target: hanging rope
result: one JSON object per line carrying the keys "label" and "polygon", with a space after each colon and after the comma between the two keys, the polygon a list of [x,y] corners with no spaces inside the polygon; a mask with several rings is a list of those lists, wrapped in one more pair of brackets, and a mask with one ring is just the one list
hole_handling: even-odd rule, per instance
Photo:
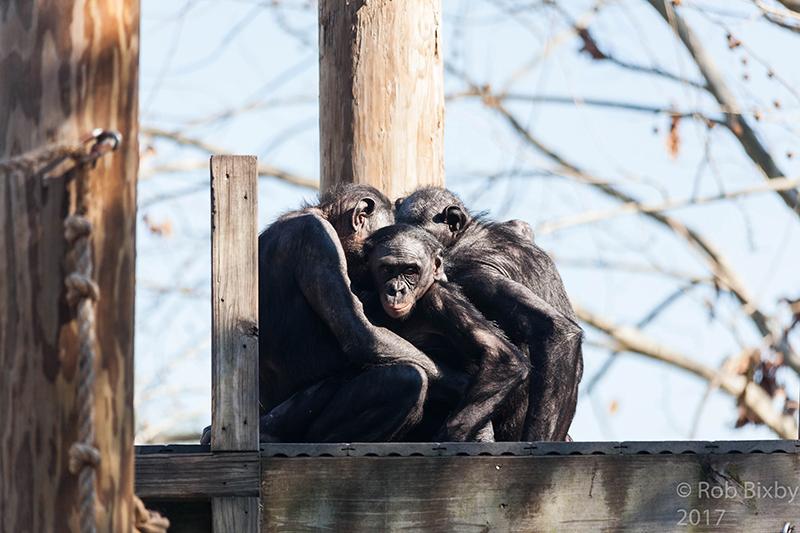
{"label": "hanging rope", "polygon": [[[78,408],[78,439],[69,449],[69,471],[78,476],[78,505],[81,533],[94,533],[96,529],[95,508],[95,472],[101,461],[100,451],[95,447],[94,413],[95,351],[95,303],[99,297],[99,286],[94,282],[90,240],[92,229],[91,222],[82,214],[87,211],[88,204],[86,196],[88,189],[86,182],[78,183],[75,213],[67,215],[64,222],[64,235],[68,246],[67,259],[73,270],[65,277],[66,299],[68,304],[75,309],[78,328],[78,389],[76,397]],[[58,174],[72,177],[79,181],[85,180],[89,166],[105,153],[115,150],[121,141],[121,136],[118,132],[96,129],[79,143],[71,144],[59,143],[0,161],[0,176],[19,174],[50,179],[46,174],[68,160],[75,164],[69,174],[65,171]],[[133,526],[139,533],[166,533],[170,522],[158,513],[147,510],[142,501],[134,495]]]}
{"label": "hanging rope", "polygon": [[94,445],[95,438],[93,417],[94,397],[95,324],[94,303],[99,298],[99,290],[92,278],[91,250],[89,240],[91,233],[91,225],[85,217],[76,215],[66,217],[64,224],[65,237],[71,249],[69,253],[75,268],[65,279],[68,303],[76,308],[77,314],[79,354],[78,359],[78,374],[79,380],[77,396],[78,414],[78,439],[69,449],[69,467],[71,472],[78,475],[78,482],[80,529],[83,533],[91,533],[95,531],[95,470],[100,463],[100,453]]}
{"label": "hanging rope", "polygon": [[68,160],[72,161],[76,168],[84,166],[95,161],[101,156],[116,149],[120,143],[122,138],[118,132],[97,128],[77,143],[56,143],[0,161],[0,175],[9,175],[20,173],[29,176],[43,176],[47,179],[46,173]]}
{"label": "hanging rope", "polygon": [[[87,196],[88,186],[86,182],[88,165],[106,152],[99,146],[107,144],[112,151],[119,143],[120,135],[95,129],[91,137],[96,143],[85,153],[85,139],[80,149],[66,152],[75,162],[74,177],[80,181],[77,187],[76,212],[67,216],[64,222],[64,235],[68,246],[67,259],[73,270],[65,276],[66,299],[68,304],[75,309],[78,328],[78,387],[76,400],[78,407],[78,439],[69,449],[69,470],[78,476],[78,505],[80,520],[80,532],[85,533],[94,533],[96,528],[95,509],[96,494],[95,487],[96,470],[101,460],[100,452],[95,446],[94,414],[95,364],[95,303],[99,297],[99,288],[92,278],[93,270],[90,241],[92,226],[88,219],[80,213],[86,213],[88,206]],[[57,160],[52,161],[40,173],[59,164]]]}

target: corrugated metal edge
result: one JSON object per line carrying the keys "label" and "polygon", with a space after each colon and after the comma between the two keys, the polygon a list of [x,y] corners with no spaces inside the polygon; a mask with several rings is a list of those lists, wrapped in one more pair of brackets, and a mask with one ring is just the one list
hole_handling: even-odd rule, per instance
{"label": "corrugated metal edge", "polygon": [[768,441],[728,441],[600,442],[513,442],[487,443],[356,443],[334,444],[261,444],[262,457],[358,457],[373,456],[378,457],[451,456],[554,456],[704,454],[757,453],[800,453],[800,441],[790,440],[772,440]]}
{"label": "corrugated metal edge", "polygon": [[[765,441],[648,441],[596,442],[509,442],[487,443],[345,443],[323,444],[270,443],[261,445],[261,456],[266,457],[284,458],[307,457],[409,457],[420,456],[429,457],[442,456],[446,457],[461,456],[579,456],[602,455],[664,455],[687,454],[743,454],[800,453],[800,440],[769,440]],[[136,447],[136,453],[140,455],[159,453],[201,453],[210,452],[210,447],[201,445],[149,445]]]}

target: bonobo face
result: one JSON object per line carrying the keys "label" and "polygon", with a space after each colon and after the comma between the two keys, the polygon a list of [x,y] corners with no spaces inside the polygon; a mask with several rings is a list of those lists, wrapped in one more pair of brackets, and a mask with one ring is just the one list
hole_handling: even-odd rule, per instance
{"label": "bonobo face", "polygon": [[384,311],[393,319],[406,319],[413,310],[416,303],[428,290],[435,281],[444,279],[441,249],[433,237],[420,229],[407,226],[391,226],[377,232],[368,242],[369,258],[369,267],[375,285],[378,290]]}
{"label": "bonobo face", "polygon": [[446,189],[434,187],[428,187],[417,190],[409,196],[396,201],[396,219],[398,223],[409,224],[423,228],[435,236],[439,242],[447,246],[456,241],[469,220],[469,214],[458,197]]}

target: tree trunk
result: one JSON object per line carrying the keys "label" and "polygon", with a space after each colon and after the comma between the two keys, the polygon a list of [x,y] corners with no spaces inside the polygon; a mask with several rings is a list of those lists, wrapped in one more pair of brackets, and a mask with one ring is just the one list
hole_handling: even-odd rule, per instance
{"label": "tree trunk", "polygon": [[[95,280],[99,286],[100,297],[96,307],[95,416],[96,445],[102,456],[96,479],[98,532],[123,532],[131,530],[133,482],[133,344],[136,182],[138,167],[138,92],[139,0],[32,0],[0,3],[0,161],[54,142],[75,142],[95,127],[115,129],[123,133],[123,143],[117,151],[102,157],[88,175],[88,217],[93,224],[92,241]],[[68,450],[77,437],[77,333],[73,309],[65,302],[63,221],[69,207],[74,204],[76,186],[57,179],[46,187],[39,178],[0,175],[0,456],[0,531],[78,531],[77,477],[68,471]]]}
{"label": "tree trunk", "polygon": [[321,190],[327,190],[339,183],[365,183],[375,186],[394,199],[422,185],[444,185],[443,144],[444,102],[443,87],[443,68],[440,41],[441,0],[353,0],[346,2],[335,0],[319,0]]}

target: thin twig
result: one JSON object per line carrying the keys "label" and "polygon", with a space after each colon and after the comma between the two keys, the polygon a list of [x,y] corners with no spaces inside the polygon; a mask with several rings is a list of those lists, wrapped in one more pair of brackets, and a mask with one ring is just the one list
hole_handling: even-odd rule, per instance
{"label": "thin twig", "polygon": [[616,343],[615,350],[633,352],[687,371],[711,383],[718,382],[721,389],[742,402],[768,427],[783,439],[796,439],[798,428],[793,416],[777,412],[773,408],[771,396],[761,387],[742,376],[710,368],[681,353],[666,347],[651,339],[633,327],[619,326],[577,305],[575,309],[579,318],[587,324],[609,336]]}
{"label": "thin twig", "polygon": [[[769,316],[760,310],[742,280],[719,250],[696,231],[674,218],[659,212],[643,212],[642,214],[664,226],[685,240],[704,257],[715,277],[719,280],[721,287],[731,292],[740,302],[743,312],[749,316],[760,333],[774,350],[784,355],[785,362],[800,375],[800,355],[794,352],[788,342],[784,342],[774,331]],[[545,145],[530,132],[502,103],[490,94],[483,98],[484,104],[501,115],[529,146],[555,163],[558,167],[559,172],[591,187],[623,203],[641,205],[642,202],[611,184],[585,171]],[[483,89],[473,82],[463,73],[446,64],[447,69],[461,78],[474,91]]]}
{"label": "thin twig", "polygon": [[[673,29],[694,60],[707,83],[708,91],[722,107],[726,117],[726,125],[737,139],[748,156],[769,180],[785,176],[769,152],[759,139],[755,131],[740,113],[732,113],[728,110],[742,109],[712,58],[693,31],[676,11],[669,0],[647,0],[650,4]],[[796,190],[777,191],[788,207],[800,217],[800,193]]]}
{"label": "thin twig", "polygon": [[[173,131],[169,131],[158,128],[150,127],[144,127],[141,131],[142,135],[169,140],[183,146],[192,147],[204,152],[209,155],[213,154],[218,155],[230,155],[233,153],[228,150],[185,135],[179,132]],[[319,186],[318,181],[303,177],[267,164],[259,163],[258,168],[259,175],[273,177],[294,185],[317,190]],[[207,166],[207,162],[203,162],[203,167]]]}
{"label": "thin twig", "polygon": [[729,200],[761,193],[791,190],[800,188],[800,179],[777,178],[768,182],[734,191],[701,197],[670,200],[664,202],[648,204],[629,202],[615,208],[586,212],[543,223],[535,229],[535,234],[540,235],[547,234],[570,227],[597,222],[629,214],[657,213],[675,209],[706,204],[719,201]]}

